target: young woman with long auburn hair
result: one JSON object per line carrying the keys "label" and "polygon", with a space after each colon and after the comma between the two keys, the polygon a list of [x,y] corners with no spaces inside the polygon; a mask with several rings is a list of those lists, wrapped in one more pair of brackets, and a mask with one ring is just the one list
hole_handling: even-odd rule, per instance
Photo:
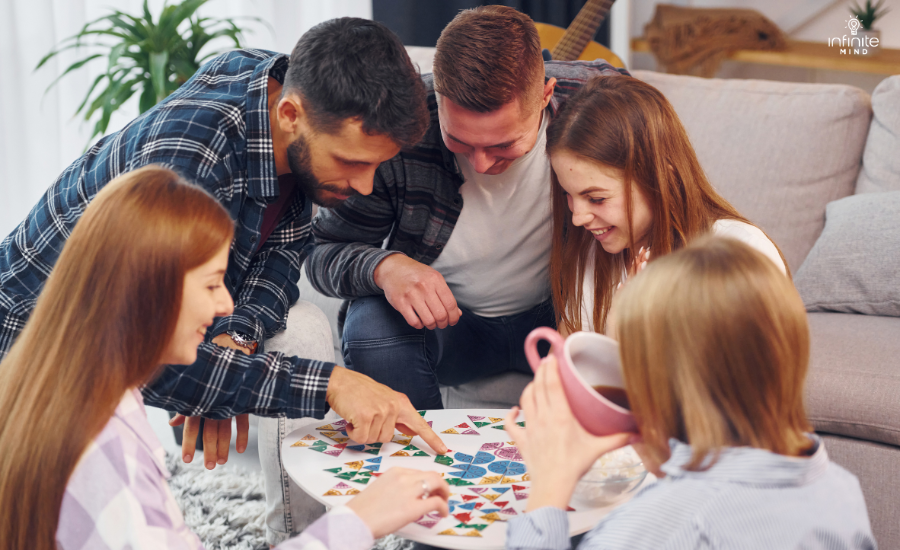
{"label": "young woman with long auburn hair", "polygon": [[[50,275],[25,328],[0,365],[0,507],[0,549],[75,550],[94,548],[201,548],[200,540],[188,530],[167,486],[163,449],[150,428],[138,387],[150,381],[162,365],[192,364],[213,318],[230,314],[234,305],[224,282],[234,225],[223,207],[207,192],[180,179],[172,170],[150,165],[114,179],[93,199],[76,225]],[[326,516],[324,525],[313,524],[302,536],[284,543],[283,548],[301,548],[309,542],[323,540],[337,546],[370,548],[373,536],[383,536],[428,511],[439,510],[446,516],[447,485],[435,475],[392,469],[348,505]],[[432,497],[421,498],[425,486]],[[340,532],[328,539],[329,529]]]}
{"label": "young woman with long auburn hair", "polygon": [[671,105],[657,89],[635,78],[601,76],[592,80],[567,101],[560,115],[551,123],[547,133],[547,150],[553,167],[551,196],[553,225],[550,270],[552,294],[560,332],[567,333],[582,330],[609,332],[606,320],[617,287],[653,257],[657,258],[680,248],[698,236],[709,232],[742,240],[766,254],[786,274],[786,262],[775,244],[715,191],[704,174],[686,132]]}
{"label": "young woman with long auburn hair", "polygon": [[794,549],[798,548],[875,549],[863,494],[856,477],[829,460],[822,440],[812,432],[803,407],[803,389],[809,361],[809,333],[804,305],[792,283],[769,258],[740,240],[707,236],[653,262],[618,293],[614,313],[625,386],[640,435],[620,434],[602,437],[591,436],[573,416],[562,387],[555,358],[547,356],[520,400],[528,422],[524,430],[515,424],[516,409],[507,419],[506,426],[525,459],[532,480],[527,513],[509,521],[507,549],[569,548],[566,508],[579,479],[601,455],[631,442],[649,471],[662,479],[641,489],[636,496],[603,519],[581,542],[579,549],[738,548]]}

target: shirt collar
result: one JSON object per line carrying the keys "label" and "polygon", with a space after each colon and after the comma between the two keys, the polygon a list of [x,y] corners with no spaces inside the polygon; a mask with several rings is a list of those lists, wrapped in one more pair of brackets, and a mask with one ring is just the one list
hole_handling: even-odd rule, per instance
{"label": "shirt collar", "polygon": [[829,462],[828,456],[820,438],[814,434],[806,434],[814,442],[811,457],[789,457],[761,449],[748,447],[735,447],[722,449],[717,461],[708,469],[703,471],[690,471],[683,469],[691,459],[692,449],[689,445],[670,438],[671,457],[661,467],[662,471],[672,478],[698,478],[749,485],[776,487],[801,486],[812,482],[821,476],[826,472]]}
{"label": "shirt collar", "polygon": [[165,451],[149,423],[142,396],[138,389],[134,388],[126,391],[116,410],[114,415],[130,429],[152,457],[155,463],[165,478],[169,479],[169,473],[165,464]]}
{"label": "shirt collar", "polygon": [[268,105],[268,80],[270,76],[276,80],[283,83],[289,59],[285,54],[278,54],[260,63],[255,69],[249,83],[245,106],[246,114],[246,136],[248,195],[252,198],[260,198],[268,202],[278,196],[278,180],[273,147]]}

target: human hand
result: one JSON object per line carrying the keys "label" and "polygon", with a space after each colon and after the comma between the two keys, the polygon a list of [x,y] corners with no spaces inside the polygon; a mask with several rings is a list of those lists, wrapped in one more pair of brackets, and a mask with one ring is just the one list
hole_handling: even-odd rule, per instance
{"label": "human hand", "polygon": [[520,403],[526,418],[526,425],[524,429],[515,424],[519,408],[513,408],[505,419],[505,426],[526,462],[531,481],[531,490],[528,502],[528,512],[546,506],[554,506],[565,510],[578,481],[601,455],[629,444],[633,434],[623,433],[600,437],[594,436],[585,430],[574,416],[568,403],[561,381],[556,358],[551,355],[544,358],[535,375],[535,380],[526,387],[520,399]]}
{"label": "human hand", "polygon": [[449,514],[448,500],[450,492],[448,484],[435,472],[393,467],[369,484],[366,489],[352,499],[347,504],[367,525],[376,539],[393,532],[427,513],[437,511],[443,518]]}
{"label": "human hand", "polygon": [[[192,462],[196,447],[196,442],[201,423],[205,426],[203,436],[204,463],[207,469],[213,470],[217,464],[225,464],[228,459],[231,436],[231,419],[217,420],[207,419],[203,420],[199,417],[188,417],[178,414],[169,421],[169,425],[174,427],[184,424],[182,439],[183,462],[188,463]],[[236,452],[243,453],[246,449],[249,437],[249,415],[244,414],[235,416],[237,433],[236,442]],[[219,346],[237,350],[245,354],[250,354],[248,349],[235,343],[228,334],[224,333],[213,338],[211,342]]]}
{"label": "human hand", "polygon": [[[206,468],[211,470],[215,468],[216,464],[225,464],[228,458],[231,436],[231,419],[218,420],[206,419],[199,417],[187,417],[178,413],[169,422],[170,427],[184,424],[182,439],[183,462],[191,464],[196,448],[196,442],[201,423],[204,425],[203,440],[204,463]],[[242,414],[235,417],[237,431],[236,446],[237,452],[242,453],[247,449],[249,430],[249,414]]]}
{"label": "human hand", "polygon": [[369,377],[337,365],[333,370],[327,389],[326,400],[334,411],[348,422],[347,430],[348,436],[358,443],[389,442],[393,437],[395,427],[405,434],[418,435],[438,454],[446,453],[448,448],[438,436],[412,406],[407,396],[373,380]]}
{"label": "human hand", "polygon": [[385,296],[388,301],[405,319],[409,325],[417,329],[426,328],[431,330],[456,325],[462,312],[442,275],[434,269],[401,254],[393,254],[381,261],[374,271],[375,284],[385,291]]}
{"label": "human hand", "polygon": [[[644,269],[650,259],[650,249],[641,247],[636,255],[631,265],[627,270],[627,276],[625,281],[619,283],[616,288],[617,295],[627,281]],[[611,306],[607,314],[605,335],[617,341],[616,318],[616,301],[615,296],[611,303]]]}

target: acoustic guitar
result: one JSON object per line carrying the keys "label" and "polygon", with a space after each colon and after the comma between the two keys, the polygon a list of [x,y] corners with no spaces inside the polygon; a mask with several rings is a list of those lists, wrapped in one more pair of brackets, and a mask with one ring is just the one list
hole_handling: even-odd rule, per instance
{"label": "acoustic guitar", "polygon": [[587,60],[604,59],[614,66],[620,68],[625,67],[619,57],[606,47],[596,42],[591,40],[599,27],[609,12],[614,0],[588,0],[567,29],[544,23],[535,23],[540,39],[542,48],[551,50],[553,59],[566,61],[575,60]]}

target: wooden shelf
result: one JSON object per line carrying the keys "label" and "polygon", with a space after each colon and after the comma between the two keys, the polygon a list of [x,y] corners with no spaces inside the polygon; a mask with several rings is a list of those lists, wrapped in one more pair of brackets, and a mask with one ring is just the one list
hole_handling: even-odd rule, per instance
{"label": "wooden shelf", "polygon": [[[784,66],[881,74],[885,75],[900,74],[900,50],[879,47],[880,51],[875,56],[869,57],[841,54],[839,47],[829,47],[827,43],[796,41],[788,41],[787,49],[779,51],[740,50],[732,52],[726,59],[740,62]],[[631,42],[631,51],[651,53],[649,43],[642,38],[634,38]]]}

